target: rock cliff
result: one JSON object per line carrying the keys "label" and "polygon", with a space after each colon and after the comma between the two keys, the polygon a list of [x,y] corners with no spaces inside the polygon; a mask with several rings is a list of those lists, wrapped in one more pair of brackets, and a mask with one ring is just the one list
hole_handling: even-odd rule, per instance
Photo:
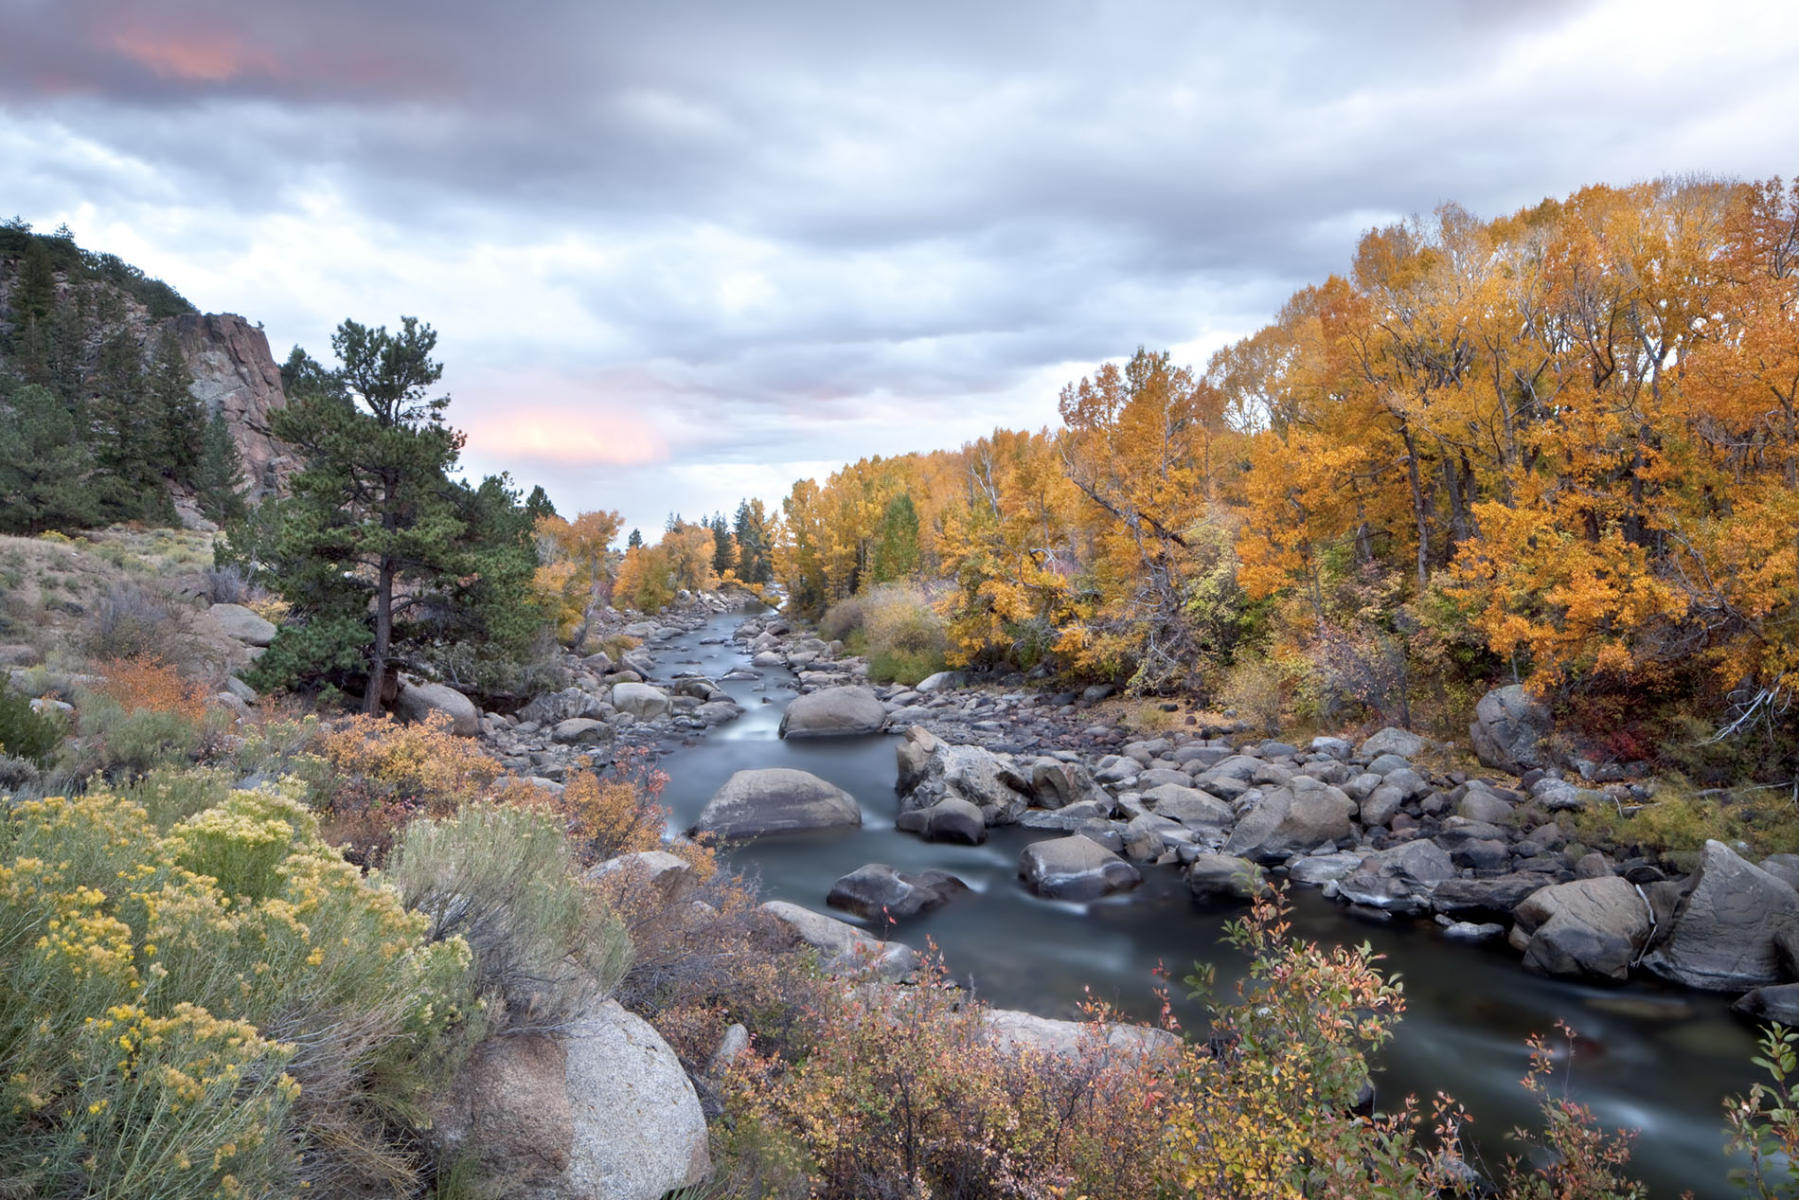
{"label": "rock cliff", "polygon": [[208,414],[222,411],[242,460],[251,502],[285,491],[287,478],[300,466],[290,447],[274,438],[270,427],[271,415],[286,404],[281,377],[264,332],[237,314],[187,314],[170,318],[193,377],[191,393],[205,404]]}

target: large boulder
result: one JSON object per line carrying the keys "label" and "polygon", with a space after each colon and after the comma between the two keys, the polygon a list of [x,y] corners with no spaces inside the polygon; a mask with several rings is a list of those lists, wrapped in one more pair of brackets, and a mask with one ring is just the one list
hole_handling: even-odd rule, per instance
{"label": "large boulder", "polygon": [[869,688],[858,686],[843,686],[824,689],[801,696],[789,703],[779,725],[779,736],[791,739],[862,735],[880,732],[886,720],[886,709]]}
{"label": "large boulder", "polygon": [[1296,776],[1289,784],[1269,789],[1241,819],[1224,845],[1222,853],[1272,863],[1352,835],[1351,817],[1357,806],[1342,790],[1309,777]]}
{"label": "large boulder", "polygon": [[1196,854],[1187,868],[1187,880],[1194,898],[1208,901],[1218,899],[1251,900],[1266,890],[1268,885],[1262,868],[1250,860],[1233,856],[1209,853]]}
{"label": "large boulder", "polygon": [[932,869],[902,874],[886,864],[867,864],[837,879],[827,897],[826,905],[848,911],[867,920],[882,921],[900,921],[935,908],[971,891],[966,883],[948,872]]}
{"label": "large boulder", "polygon": [[213,605],[208,609],[206,615],[214,627],[222,634],[251,646],[266,647],[272,643],[277,632],[276,626],[247,607],[238,604],[223,603]]}
{"label": "large boulder", "polygon": [[423,721],[434,712],[442,712],[450,718],[451,732],[457,736],[476,737],[480,730],[479,713],[473,701],[449,686],[438,683],[403,683],[395,700],[395,710],[407,721]]}
{"label": "large boulder", "polygon": [[1417,839],[1366,855],[1356,868],[1338,881],[1339,896],[1345,901],[1386,911],[1417,914],[1430,910],[1432,895],[1438,885],[1455,877],[1455,868],[1448,853],[1430,839]]}
{"label": "large boulder", "polygon": [[833,975],[858,975],[870,970],[883,979],[900,980],[912,976],[920,965],[916,952],[902,943],[883,941],[848,923],[785,901],[767,901],[759,908],[785,928],[795,941],[818,950],[821,969]]}
{"label": "large boulder", "polygon": [[1475,718],[1469,727],[1472,745],[1480,761],[1489,768],[1520,774],[1549,765],[1547,742],[1553,721],[1548,707],[1521,685],[1514,684],[1488,691],[1477,704]]}
{"label": "large boulder", "polygon": [[493,1038],[482,1045],[456,1078],[432,1128],[432,1137],[446,1158],[473,1152],[487,1181],[517,1200],[658,1200],[669,1191],[702,1183],[711,1173],[706,1123],[696,1094],[676,1055],[647,1023],[608,1000],[560,1036],[535,1035]]}
{"label": "large boulder", "polygon": [[606,706],[601,699],[577,687],[572,687],[556,692],[538,694],[515,714],[521,722],[532,722],[552,726],[571,719],[599,719],[607,715]]}
{"label": "large boulder", "polygon": [[851,794],[807,772],[789,768],[765,768],[735,772],[706,805],[694,827],[696,832],[709,833],[725,839],[743,839],[783,833],[860,826],[862,819],[860,808]]}
{"label": "large boulder", "polygon": [[1448,879],[1436,885],[1431,894],[1432,908],[1439,913],[1451,916],[1507,916],[1528,897],[1545,886],[1543,875],[1529,872],[1516,872],[1485,878],[1460,878]]}
{"label": "large boulder", "polygon": [[667,851],[653,850],[623,854],[603,861],[586,871],[587,881],[605,888],[623,891],[647,891],[655,896],[661,905],[666,906],[684,899],[698,881],[693,866],[685,860]]}
{"label": "large boulder", "polygon": [[1035,805],[1047,809],[1057,809],[1091,800],[1109,801],[1110,795],[1095,780],[1084,766],[1051,758],[1042,758],[1031,764],[1029,792]]}
{"label": "large boulder", "polygon": [[1200,789],[1173,784],[1163,784],[1150,789],[1142,794],[1143,801],[1151,806],[1156,814],[1172,819],[1192,829],[1216,832],[1229,826],[1234,818],[1231,808],[1217,798]]}
{"label": "large boulder", "polygon": [[913,726],[896,748],[901,812],[930,807],[945,799],[961,799],[979,808],[987,825],[1015,823],[1031,802],[1031,788],[1011,759],[977,746],[953,745],[942,741],[920,726]]}
{"label": "large boulder", "polygon": [[1645,967],[1662,978],[1703,990],[1736,991],[1786,981],[1779,944],[1799,935],[1799,893],[1779,878],[1743,860],[1725,844],[1708,840],[1686,895],[1678,902],[1667,928],[1643,960]]}
{"label": "large boulder", "polygon": [[1528,896],[1514,911],[1515,924],[1510,936],[1513,946],[1523,951],[1525,968],[1544,974],[1624,980],[1651,930],[1650,910],[1634,886],[1619,876],[1608,876],[1547,886]]}
{"label": "large boulder", "polygon": [[1075,834],[1066,837],[1033,843],[1021,851],[1018,872],[1032,890],[1045,897],[1084,901],[1136,887],[1142,879],[1135,867],[1098,843],[1082,835]]}
{"label": "large boulder", "polygon": [[652,685],[640,682],[620,682],[612,688],[611,703],[619,711],[628,713],[640,720],[648,720],[667,715],[671,710],[672,702],[667,693]]}

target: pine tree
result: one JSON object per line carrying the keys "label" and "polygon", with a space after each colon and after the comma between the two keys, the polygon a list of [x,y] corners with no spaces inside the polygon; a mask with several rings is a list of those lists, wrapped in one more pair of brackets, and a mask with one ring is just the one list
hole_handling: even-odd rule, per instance
{"label": "pine tree", "polygon": [[275,503],[265,546],[255,546],[265,576],[295,607],[303,621],[283,630],[258,666],[258,680],[268,686],[323,679],[362,688],[364,711],[377,712],[395,689],[396,662],[425,660],[432,642],[516,639],[518,625],[534,612],[526,592],[531,569],[530,524],[503,481],[489,481],[476,490],[451,482],[464,435],[443,423],[448,398],[426,396],[443,371],[431,357],[437,334],[409,316],[395,333],[345,320],[331,340],[342,367],[334,372],[309,370],[295,377],[297,398],[275,416],[274,434],[302,449],[307,465],[292,481],[292,498]]}
{"label": "pine tree", "polygon": [[0,403],[0,531],[33,536],[47,530],[72,530],[95,525],[100,512],[91,486],[92,458],[66,405],[46,387],[27,384]]}
{"label": "pine tree", "polygon": [[99,470],[96,485],[102,519],[110,521],[142,520],[162,524],[173,523],[175,514],[157,462],[160,440],[146,392],[140,347],[128,327],[119,327],[102,343],[93,377],[90,416],[95,459]]}
{"label": "pine tree", "polygon": [[630,533],[627,542],[627,549],[641,549],[644,545],[644,540],[640,530],[634,527]]}
{"label": "pine tree", "polygon": [[733,571],[737,564],[737,556],[730,529],[722,513],[715,513],[708,524],[714,538],[713,561],[713,571],[721,577],[728,571]]}
{"label": "pine tree", "polygon": [[154,459],[168,477],[183,485],[198,487],[197,472],[208,432],[203,406],[191,391],[193,376],[188,368],[173,327],[163,330],[149,379],[150,420],[155,444]]}
{"label": "pine tree", "polygon": [[243,518],[246,512],[245,495],[246,481],[243,473],[242,462],[222,413],[214,413],[205,425],[197,461],[193,469],[192,482],[201,512],[212,521],[221,524]]}

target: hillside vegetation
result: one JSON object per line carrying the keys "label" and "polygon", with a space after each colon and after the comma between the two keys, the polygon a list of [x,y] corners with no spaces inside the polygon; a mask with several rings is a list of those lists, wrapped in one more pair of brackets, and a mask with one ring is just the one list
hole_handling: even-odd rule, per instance
{"label": "hillside vegetation", "polygon": [[938,590],[955,663],[1000,663],[1106,677],[1148,693],[1185,689],[1228,696],[1278,687],[1294,715],[1330,720],[1459,721],[1488,682],[1520,678],[1557,697],[1605,756],[1630,760],[1718,727],[1769,732],[1792,716],[1799,587],[1799,193],[1777,179],[1759,183],[1684,180],[1592,189],[1485,222],[1456,207],[1365,235],[1347,273],[1295,292],[1272,323],[1193,368],[1146,350],[1063,389],[1059,430],[995,432],[957,450],[860,461],[791,489],[776,550],[777,573],[799,609],[816,613],[877,583],[910,578]]}

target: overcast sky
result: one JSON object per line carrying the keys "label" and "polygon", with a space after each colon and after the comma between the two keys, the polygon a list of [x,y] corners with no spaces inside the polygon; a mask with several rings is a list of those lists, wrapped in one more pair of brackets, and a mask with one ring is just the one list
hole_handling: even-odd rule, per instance
{"label": "overcast sky", "polygon": [[653,535],[671,509],[693,518],[753,494],[776,502],[793,482],[861,456],[953,446],[996,427],[1052,424],[1059,385],[1143,344],[1200,365],[1214,348],[1261,326],[1294,288],[1343,268],[1361,230],[1453,200],[1487,217],[1588,184],[1696,172],[1757,178],[1799,171],[1799,6],[1789,3],[1493,0],[1169,3],[514,0],[0,0],[0,209],[138,263],[202,307],[263,321],[278,359],[296,342],[328,360],[330,331],[343,317],[392,325],[405,313],[433,323],[468,467],[545,485],[563,512],[614,507]]}

